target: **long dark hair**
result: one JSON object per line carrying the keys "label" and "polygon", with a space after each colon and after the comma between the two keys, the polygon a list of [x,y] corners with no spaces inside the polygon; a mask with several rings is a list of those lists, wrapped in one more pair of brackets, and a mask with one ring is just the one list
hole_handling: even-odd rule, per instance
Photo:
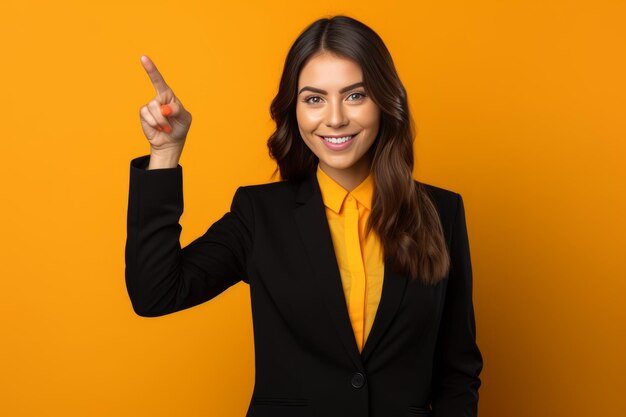
{"label": "long dark hair", "polygon": [[406,91],[400,80],[389,52],[379,35],[360,21],[343,15],[339,15],[329,18],[322,18],[309,25],[298,37],[287,54],[278,91],[271,104],[270,113],[277,127],[267,141],[270,157],[278,163],[273,178],[279,170],[282,180],[300,180],[315,173],[319,159],[306,145],[299,132],[296,116],[297,87],[300,71],[312,55],[325,52],[354,60],[362,67],[364,88],[381,111],[381,121],[378,135],[368,152],[372,162],[371,169],[374,181],[372,208],[367,225],[367,233],[374,229],[379,237],[386,259],[392,262],[392,268],[426,284],[436,284],[448,274],[450,260],[437,210],[421,183],[413,179],[414,156],[413,145],[415,130],[409,109]]}

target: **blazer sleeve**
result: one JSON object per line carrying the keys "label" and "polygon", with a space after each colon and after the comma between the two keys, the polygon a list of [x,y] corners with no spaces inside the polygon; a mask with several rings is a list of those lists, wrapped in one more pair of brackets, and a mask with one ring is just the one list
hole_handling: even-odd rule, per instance
{"label": "blazer sleeve", "polygon": [[435,360],[433,366],[433,387],[431,395],[432,413],[433,417],[476,417],[478,410],[478,390],[481,384],[479,376],[483,366],[483,359],[476,342],[476,333],[474,312],[472,298],[472,273],[470,252],[463,199],[457,192],[456,213],[454,217],[450,247],[451,265],[435,353]]}
{"label": "blazer sleeve", "polygon": [[248,282],[246,275],[246,266],[252,245],[252,206],[245,187],[240,187],[236,190],[229,211],[211,225],[205,233],[182,249],[179,240],[182,228],[178,221],[183,212],[183,190],[182,167],[147,170],[150,155],[145,155],[131,160],[128,210],[127,215],[127,236],[125,250],[125,277],[127,290],[134,310],[139,316],[150,317],[161,316],[194,306],[214,298],[229,287],[242,280]]}

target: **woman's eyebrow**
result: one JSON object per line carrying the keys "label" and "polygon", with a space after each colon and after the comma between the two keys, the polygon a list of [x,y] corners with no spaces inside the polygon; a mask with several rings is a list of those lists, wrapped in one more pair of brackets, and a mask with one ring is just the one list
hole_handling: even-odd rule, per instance
{"label": "woman's eyebrow", "polygon": [[[297,93],[300,94],[304,91],[308,91],[307,90],[312,92],[326,95],[328,92],[324,90],[309,86],[305,86]],[[350,85],[341,89],[339,92],[342,93],[346,92],[353,89],[364,85],[365,84],[361,81]]]}

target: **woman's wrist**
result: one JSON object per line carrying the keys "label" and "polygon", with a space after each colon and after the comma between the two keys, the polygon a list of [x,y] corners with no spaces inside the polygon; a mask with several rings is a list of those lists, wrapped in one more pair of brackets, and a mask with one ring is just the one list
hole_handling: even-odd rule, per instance
{"label": "woman's wrist", "polygon": [[179,162],[181,154],[180,152],[172,151],[155,151],[153,150],[150,155],[149,163],[147,168],[148,170],[155,169],[159,169],[176,168]]}

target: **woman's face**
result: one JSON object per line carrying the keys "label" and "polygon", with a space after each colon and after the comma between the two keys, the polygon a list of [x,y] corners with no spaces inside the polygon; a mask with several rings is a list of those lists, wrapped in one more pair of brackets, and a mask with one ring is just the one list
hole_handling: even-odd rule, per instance
{"label": "woman's face", "polygon": [[[299,74],[296,113],[300,133],[305,143],[319,159],[320,168],[349,191],[361,182],[369,173],[370,163],[367,152],[378,134],[380,122],[380,110],[360,84],[363,80],[362,71],[357,62],[327,53],[322,53],[310,58]],[[331,140],[328,136],[337,137]]]}

